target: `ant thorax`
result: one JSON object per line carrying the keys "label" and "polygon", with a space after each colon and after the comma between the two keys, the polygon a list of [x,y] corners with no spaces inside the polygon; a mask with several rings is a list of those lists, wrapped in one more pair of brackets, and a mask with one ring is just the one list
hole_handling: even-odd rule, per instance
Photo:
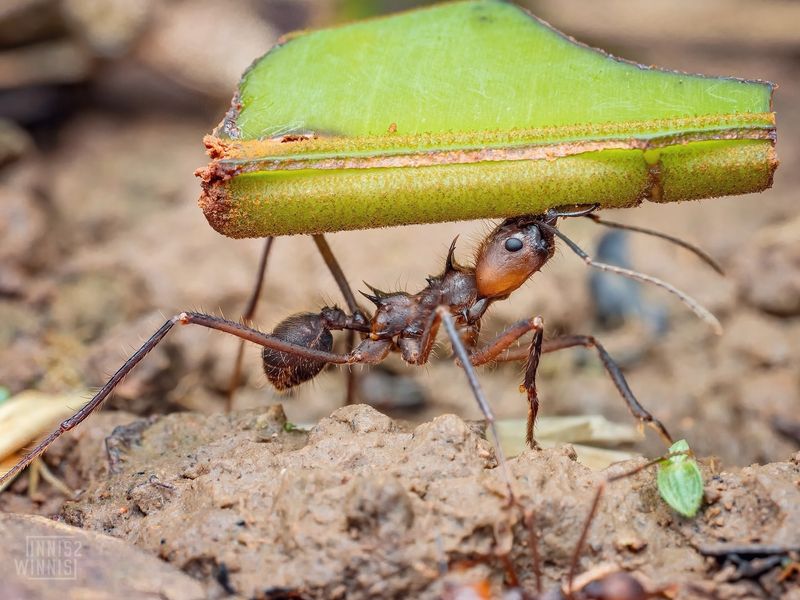
{"label": "ant thorax", "polygon": [[456,239],[451,244],[443,271],[440,275],[427,277],[428,285],[415,295],[404,292],[384,292],[369,285],[372,294],[361,293],[376,305],[376,310],[370,321],[370,337],[373,342],[395,339],[404,360],[413,364],[426,361],[436,332],[434,320],[437,307],[446,307],[462,331],[462,340],[470,347],[474,346],[480,326],[480,319],[491,302],[506,298],[544,264],[553,254],[553,235],[540,230],[537,225],[544,217],[534,217],[508,219],[496,227],[482,242],[477,253],[475,267],[462,266],[456,262],[454,256]]}
{"label": "ant thorax", "polygon": [[397,337],[396,342],[404,360],[415,365],[426,353],[427,348],[434,339],[425,340],[425,333],[430,331],[431,321],[438,306],[446,306],[454,317],[462,324],[466,324],[465,317],[468,311],[477,301],[477,288],[473,269],[457,265],[452,259],[452,248],[444,270],[441,275],[428,277],[428,285],[418,293],[397,292],[387,293],[371,287],[373,294],[363,294],[378,307],[370,321],[370,336],[372,340],[389,340]]}

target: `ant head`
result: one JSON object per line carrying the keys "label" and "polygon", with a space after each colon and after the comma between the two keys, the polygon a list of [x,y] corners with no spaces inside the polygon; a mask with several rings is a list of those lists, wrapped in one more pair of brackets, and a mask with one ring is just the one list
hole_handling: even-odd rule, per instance
{"label": "ant head", "polygon": [[475,273],[479,297],[497,299],[505,298],[518,288],[550,259],[554,252],[554,236],[552,232],[538,225],[543,222],[556,220],[550,216],[528,216],[506,219],[489,234],[478,249],[475,268]]}

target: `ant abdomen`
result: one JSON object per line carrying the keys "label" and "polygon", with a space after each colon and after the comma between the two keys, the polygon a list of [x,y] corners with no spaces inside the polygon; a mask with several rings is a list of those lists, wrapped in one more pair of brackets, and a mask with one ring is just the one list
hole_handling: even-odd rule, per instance
{"label": "ant abdomen", "polygon": [[[279,390],[286,390],[309,380],[316,376],[327,364],[323,361],[317,361],[299,357],[295,355],[265,347],[262,352],[263,365],[265,374],[274,387]],[[331,351],[333,344],[333,338],[330,330],[326,328],[320,315],[313,313],[300,313],[291,316],[279,323],[272,332],[273,336],[290,343],[316,350]]]}

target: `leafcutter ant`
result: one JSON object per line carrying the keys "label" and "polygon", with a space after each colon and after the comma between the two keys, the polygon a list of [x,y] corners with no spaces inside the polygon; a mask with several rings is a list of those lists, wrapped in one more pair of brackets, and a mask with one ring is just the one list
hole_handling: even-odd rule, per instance
{"label": "leafcutter ant", "polygon": [[[1,488],[58,438],[85,420],[103,401],[117,385],[175,326],[193,324],[228,333],[261,346],[265,376],[278,390],[285,390],[314,378],[328,365],[378,364],[394,351],[412,365],[427,364],[439,329],[442,324],[494,438],[498,461],[512,497],[511,482],[496,431],[493,413],[478,382],[474,367],[497,361],[527,361],[522,389],[528,394],[527,443],[534,445],[534,427],[539,404],[536,375],[541,355],[570,347],[594,348],[606,370],[636,420],[651,427],[670,445],[673,441],[664,425],[637,401],[622,372],[603,346],[591,335],[570,335],[544,340],[544,320],[537,315],[516,322],[485,345],[478,344],[482,318],[492,304],[506,299],[553,257],[557,237],[590,266],[659,286],[678,296],[692,310],[718,332],[722,329],[715,317],[686,294],[667,283],[632,270],[596,262],[556,227],[559,218],[588,217],[600,224],[627,228],[595,217],[596,205],[572,211],[551,209],[544,214],[506,218],[487,235],[477,249],[474,267],[460,264],[455,257],[456,240],[451,244],[442,273],[427,278],[427,284],[419,293],[384,292],[370,286],[370,293],[361,293],[377,307],[370,317],[360,309],[324,237],[314,236],[318,246],[344,294],[349,311],[330,305],[315,313],[308,312],[292,315],[277,325],[272,333],[264,333],[244,324],[197,312],[182,312],[167,320],[121,367],[85,406],[61,423],[57,429],[41,441],[0,479]],[[340,330],[362,339],[346,353],[334,353],[332,331]],[[705,253],[663,234],[638,229],[682,244],[719,269]],[[534,332],[530,346],[510,349],[512,345],[528,332]],[[235,390],[238,367],[238,360],[230,390]],[[260,270],[267,264],[265,251]],[[271,238],[266,244],[267,252],[272,244]]]}

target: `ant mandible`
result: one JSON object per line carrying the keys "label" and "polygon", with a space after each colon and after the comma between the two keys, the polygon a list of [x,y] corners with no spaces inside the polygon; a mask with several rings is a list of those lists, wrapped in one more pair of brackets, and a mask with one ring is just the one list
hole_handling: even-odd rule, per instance
{"label": "ant mandible", "polygon": [[[669,445],[673,441],[663,424],[637,401],[618,365],[594,336],[569,334],[544,341],[544,321],[538,316],[517,321],[485,346],[477,346],[482,318],[492,303],[505,300],[553,257],[557,236],[589,266],[660,286],[674,294],[719,333],[722,329],[715,317],[686,294],[667,283],[632,270],[596,262],[556,227],[558,218],[587,217],[600,224],[651,234],[684,246],[721,271],[714,261],[700,250],[678,239],[653,231],[606,221],[593,214],[598,205],[570,212],[550,210],[544,214],[509,217],[492,230],[479,246],[473,268],[459,264],[454,257],[456,240],[451,244],[442,274],[427,278],[427,286],[415,295],[404,292],[385,293],[370,286],[371,294],[361,293],[377,306],[369,318],[346,293],[350,314],[337,307],[324,307],[320,312],[294,314],[277,325],[271,334],[220,317],[194,312],[182,312],[166,321],[122,366],[84,407],[65,420],[0,479],[0,488],[46,450],[56,439],[82,422],[102,403],[115,387],[177,324],[194,324],[224,332],[263,346],[262,357],[266,377],[279,390],[285,390],[314,378],[327,365],[379,364],[394,350],[409,364],[426,365],[439,329],[442,324],[494,438],[495,452],[511,497],[511,481],[499,442],[493,413],[478,382],[474,367],[497,361],[526,360],[523,388],[528,400],[527,443],[534,446],[533,432],[539,405],[536,374],[541,354],[578,346],[594,349],[635,419],[653,428]],[[347,353],[334,353],[332,331],[343,330],[363,336],[359,344]],[[335,277],[339,266],[326,255],[327,243],[316,240]],[[508,348],[528,332],[534,332],[529,347]]]}

